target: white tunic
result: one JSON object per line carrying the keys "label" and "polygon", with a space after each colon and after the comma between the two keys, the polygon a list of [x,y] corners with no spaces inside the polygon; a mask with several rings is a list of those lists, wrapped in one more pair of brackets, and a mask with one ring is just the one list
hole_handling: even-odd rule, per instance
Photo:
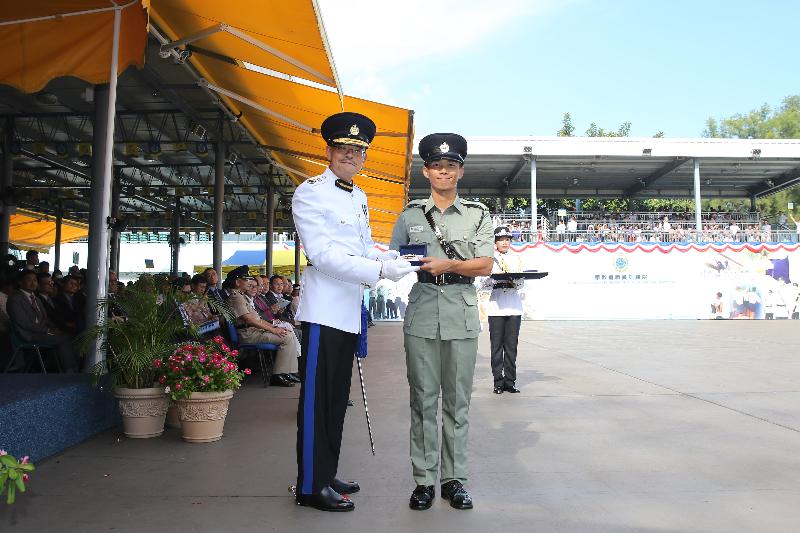
{"label": "white tunic", "polygon": [[[524,283],[524,279],[519,279],[514,282],[516,288],[502,288],[492,289],[491,295],[487,305],[487,316],[514,316],[523,314],[523,307],[519,292]],[[492,273],[513,272],[523,272],[522,261],[520,255],[516,253],[506,252],[504,255],[495,250]],[[498,282],[490,277],[484,279],[483,286],[488,289]]]}
{"label": "white tunic", "polygon": [[293,196],[292,207],[294,222],[307,258],[310,264],[305,268],[301,278],[300,300],[296,316],[297,320],[324,325],[348,332],[359,333],[361,322],[362,284],[374,285],[379,279],[381,263],[375,260],[376,252],[369,225],[366,193],[354,186],[352,193],[335,186],[336,176],[329,168],[323,174],[307,180],[298,186]]}

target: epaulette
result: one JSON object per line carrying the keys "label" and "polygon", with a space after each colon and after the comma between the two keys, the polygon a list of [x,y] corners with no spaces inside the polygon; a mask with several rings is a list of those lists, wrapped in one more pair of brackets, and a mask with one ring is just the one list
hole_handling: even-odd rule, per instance
{"label": "epaulette", "polygon": [[417,200],[413,200],[408,203],[405,207],[404,210],[410,208],[423,206],[426,204],[426,200],[418,199]]}
{"label": "epaulette", "polygon": [[461,203],[470,207],[480,208],[481,209],[485,211],[488,211],[488,207],[482,203],[477,201],[466,200],[462,199]]}

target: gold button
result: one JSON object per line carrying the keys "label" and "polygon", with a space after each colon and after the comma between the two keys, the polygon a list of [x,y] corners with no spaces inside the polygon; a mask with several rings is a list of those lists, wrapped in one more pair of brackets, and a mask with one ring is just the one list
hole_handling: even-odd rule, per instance
{"label": "gold button", "polygon": [[440,291],[443,295],[444,293],[444,289],[440,289]]}

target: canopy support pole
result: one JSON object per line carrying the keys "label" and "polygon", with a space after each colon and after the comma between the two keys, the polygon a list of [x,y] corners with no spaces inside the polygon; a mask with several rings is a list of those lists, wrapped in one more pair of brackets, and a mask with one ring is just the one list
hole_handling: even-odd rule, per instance
{"label": "canopy support pole", "polygon": [[[109,267],[108,246],[108,221],[111,197],[114,131],[116,107],[119,41],[121,21],[121,8],[117,7],[114,12],[112,48],[109,77],[109,83],[95,86],[95,118],[93,134],[93,168],[88,250],[86,304],[86,327],[90,328],[103,322],[106,317],[106,310],[97,304],[107,297]],[[85,370],[91,370],[99,363],[105,360],[104,337],[98,337],[87,353],[85,364]]]}
{"label": "canopy support pole", "polygon": [[701,206],[700,183],[700,163],[698,159],[694,159],[694,190],[695,212],[695,217],[697,236],[698,240],[701,236],[702,229]]}
{"label": "canopy support pole", "polygon": [[295,284],[299,283],[300,277],[300,246],[301,246],[299,233],[295,231],[294,240],[294,282]]}
{"label": "canopy support pole", "polygon": [[56,270],[60,270],[61,254],[61,238],[62,232],[63,212],[63,208],[60,201],[56,211],[55,241],[54,246],[54,256],[53,273]]}
{"label": "canopy support pole", "polygon": [[750,196],[750,212],[756,212],[757,210],[757,196],[754,194]]}
{"label": "canopy support pole", "polygon": [[273,237],[274,229],[275,207],[275,196],[273,187],[270,185],[267,195],[267,209],[266,246],[267,276],[273,276]]}
{"label": "canopy support pole", "polygon": [[118,273],[119,266],[120,238],[120,232],[118,228],[120,199],[121,192],[120,177],[121,169],[115,169],[114,181],[112,187],[111,212],[111,216],[115,222],[112,228],[111,235],[110,258],[110,268]]}
{"label": "canopy support pole", "polygon": [[13,180],[13,157],[10,151],[13,138],[14,128],[14,117],[7,117],[6,120],[3,137],[2,193],[3,197],[2,204],[2,219],[0,222],[0,255],[4,256],[9,253],[10,239],[10,218],[15,204],[9,196],[12,190]]}
{"label": "canopy support pole", "polygon": [[223,130],[222,126],[223,122],[222,116],[220,113],[220,125],[215,150],[215,167],[214,200],[213,237],[213,267],[217,274],[219,279],[222,280],[222,260],[223,226],[224,196],[225,188],[225,152],[223,138]]}
{"label": "canopy support pole", "polygon": [[531,184],[530,201],[531,221],[530,225],[531,237],[532,242],[538,242],[538,230],[537,226],[538,218],[537,195],[537,171],[536,158],[532,155],[530,160],[531,174]]}
{"label": "canopy support pole", "polygon": [[175,196],[175,205],[172,218],[171,236],[170,240],[172,248],[171,251],[171,276],[177,276],[179,270],[178,266],[180,246],[181,207],[180,196]]}

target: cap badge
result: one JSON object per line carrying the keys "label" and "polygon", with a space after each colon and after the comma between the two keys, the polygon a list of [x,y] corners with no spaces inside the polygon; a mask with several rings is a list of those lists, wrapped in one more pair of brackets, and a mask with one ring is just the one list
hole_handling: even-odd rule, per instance
{"label": "cap badge", "polygon": [[450,149],[449,145],[445,142],[443,142],[439,147],[440,152],[442,153],[446,153],[450,151]]}
{"label": "cap badge", "polygon": [[351,136],[352,135],[354,136],[358,135],[360,131],[357,125],[353,124],[355,125],[352,125],[349,131]]}

